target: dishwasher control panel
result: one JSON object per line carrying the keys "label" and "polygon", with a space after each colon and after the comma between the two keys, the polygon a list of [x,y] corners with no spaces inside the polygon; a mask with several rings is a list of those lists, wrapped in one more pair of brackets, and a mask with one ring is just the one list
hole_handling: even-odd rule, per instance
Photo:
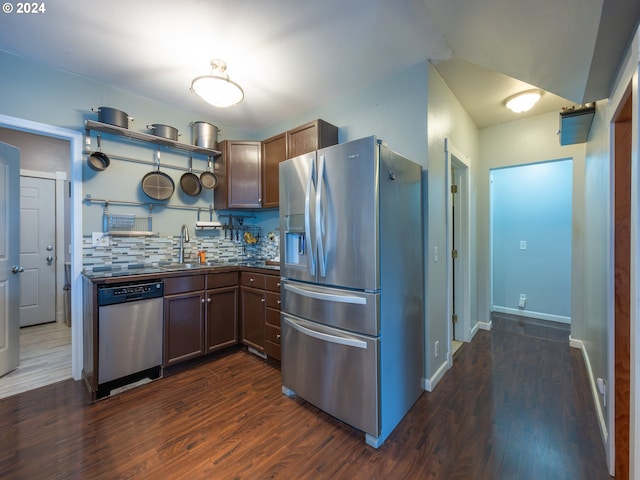
{"label": "dishwasher control panel", "polygon": [[164,295],[164,284],[161,280],[156,282],[138,283],[130,283],[113,286],[106,286],[98,289],[98,305],[102,306],[161,297]]}

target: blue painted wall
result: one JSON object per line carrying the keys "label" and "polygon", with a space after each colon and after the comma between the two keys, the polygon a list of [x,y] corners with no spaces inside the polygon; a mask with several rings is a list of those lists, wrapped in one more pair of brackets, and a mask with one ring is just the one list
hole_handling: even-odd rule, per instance
{"label": "blue painted wall", "polygon": [[[555,161],[493,170],[491,179],[493,282],[493,306],[527,314],[557,317],[561,321],[571,321],[571,255],[572,233],[572,160]],[[519,294],[525,294],[527,299],[524,308],[518,308]],[[526,250],[521,249],[520,241],[526,241]]]}

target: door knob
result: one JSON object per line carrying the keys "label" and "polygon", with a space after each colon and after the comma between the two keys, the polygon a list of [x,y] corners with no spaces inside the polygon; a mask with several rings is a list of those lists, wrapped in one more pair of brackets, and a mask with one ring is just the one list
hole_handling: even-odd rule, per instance
{"label": "door knob", "polygon": [[54,258],[54,257],[50,255],[46,257],[46,260],[49,265],[53,262]]}
{"label": "door knob", "polygon": [[48,245],[46,248],[47,251],[51,251],[53,250],[53,246],[52,245]]}
{"label": "door knob", "polygon": [[11,272],[15,274],[24,272],[24,268],[20,266],[13,266],[11,270]]}

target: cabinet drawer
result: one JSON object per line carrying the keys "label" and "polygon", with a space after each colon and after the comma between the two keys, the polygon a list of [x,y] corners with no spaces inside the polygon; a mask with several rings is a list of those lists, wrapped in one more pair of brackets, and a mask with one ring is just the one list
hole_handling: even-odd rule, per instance
{"label": "cabinet drawer", "polygon": [[269,324],[265,324],[265,340],[266,340],[270,341],[279,345],[280,343],[280,336],[281,332],[280,327],[273,326]]}
{"label": "cabinet drawer", "polygon": [[276,292],[280,293],[280,278],[279,276],[267,275],[265,281],[266,279],[266,289],[270,291]]}
{"label": "cabinet drawer", "polygon": [[264,352],[265,353],[270,357],[276,360],[281,361],[281,349],[280,345],[270,341],[265,341]]}
{"label": "cabinet drawer", "polygon": [[267,308],[266,311],[266,317],[265,319],[266,323],[270,324],[274,326],[280,326],[280,310],[278,309]]}
{"label": "cabinet drawer", "polygon": [[205,275],[188,275],[190,276],[169,277],[165,279],[165,295],[170,295],[194,291],[205,290]]}
{"label": "cabinet drawer", "polygon": [[248,272],[241,272],[241,285],[259,289],[265,289],[265,275]]}
{"label": "cabinet drawer", "polygon": [[207,274],[206,281],[207,289],[211,289],[238,285],[238,271],[234,272],[214,273]]}
{"label": "cabinet drawer", "polygon": [[281,294],[268,291],[266,293],[266,301],[267,307],[280,310],[280,295]]}

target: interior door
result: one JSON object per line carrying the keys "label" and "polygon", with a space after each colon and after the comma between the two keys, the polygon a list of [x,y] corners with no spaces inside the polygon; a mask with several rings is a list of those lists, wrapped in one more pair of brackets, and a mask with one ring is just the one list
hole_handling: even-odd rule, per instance
{"label": "interior door", "polygon": [[24,270],[20,278],[20,327],[55,321],[55,262],[55,180],[29,177],[20,177],[20,263]]}
{"label": "interior door", "polygon": [[20,273],[19,260],[19,179],[20,157],[19,149],[0,142],[0,280],[0,376],[9,372],[17,367],[19,359],[19,280],[15,274]]}

